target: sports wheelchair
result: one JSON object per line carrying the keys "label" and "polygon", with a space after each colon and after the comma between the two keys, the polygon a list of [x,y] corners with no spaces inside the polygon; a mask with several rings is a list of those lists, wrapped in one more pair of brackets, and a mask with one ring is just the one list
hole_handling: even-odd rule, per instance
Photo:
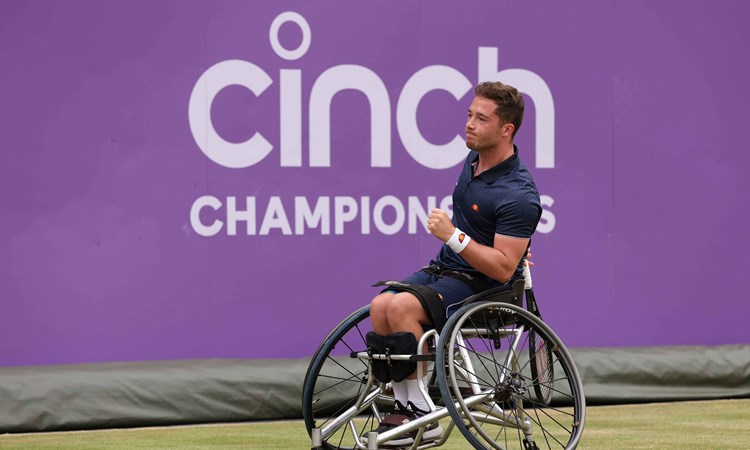
{"label": "sports wheelchair", "polygon": [[[362,449],[395,448],[387,442],[410,433],[414,436],[413,443],[405,447],[414,450],[442,446],[456,427],[476,449],[522,450],[560,449],[576,449],[582,434],[585,420],[585,399],[579,374],[572,358],[560,339],[541,319],[531,285],[531,276],[527,269],[526,280],[519,280],[510,287],[495,288],[472,296],[461,302],[441,330],[426,328],[414,355],[374,354],[366,350],[365,335],[370,330],[369,305],[361,308],[346,318],[325,338],[312,358],[305,377],[302,402],[304,422],[314,449]],[[373,431],[395,402],[389,383],[382,383],[374,378],[370,362],[375,359],[393,361],[417,361],[417,379],[423,395],[430,406],[428,414],[381,434]],[[421,438],[426,427],[437,420],[444,421],[442,437],[428,441]]]}

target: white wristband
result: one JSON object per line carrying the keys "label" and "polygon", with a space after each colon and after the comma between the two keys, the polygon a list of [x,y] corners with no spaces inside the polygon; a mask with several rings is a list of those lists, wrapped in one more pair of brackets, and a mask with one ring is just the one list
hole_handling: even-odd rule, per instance
{"label": "white wristband", "polygon": [[458,228],[456,228],[449,240],[446,243],[455,253],[460,254],[464,250],[471,240],[469,236]]}

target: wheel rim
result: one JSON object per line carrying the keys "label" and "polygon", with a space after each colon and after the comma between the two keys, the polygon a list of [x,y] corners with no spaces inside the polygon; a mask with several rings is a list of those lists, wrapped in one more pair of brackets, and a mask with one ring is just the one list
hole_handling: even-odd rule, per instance
{"label": "wheel rim", "polygon": [[[367,365],[364,361],[350,357],[351,352],[367,350],[364,337],[370,326],[369,319],[369,308],[365,307],[352,314],[334,329],[324,341],[311,361],[305,380],[303,395],[303,414],[308,434],[312,436],[312,428],[322,428],[334,426],[330,433],[323,438],[324,449],[351,449],[356,447],[356,441],[353,435],[352,426],[360,437],[377,427],[373,408],[362,407],[363,412],[353,419],[352,425],[348,420],[336,426],[334,420],[345,411],[349,409],[366,387]],[[387,407],[389,399],[386,395],[378,395],[375,408]],[[376,385],[370,392],[380,389]]]}
{"label": "wheel rim", "polygon": [[[492,448],[506,450],[525,449],[524,439],[530,438],[541,449],[562,449],[575,448],[580,438],[585,414],[585,402],[578,373],[567,351],[554,333],[541,321],[526,311],[512,305],[487,303],[468,306],[454,315],[445,327],[451,331],[440,341],[439,356],[445,362],[441,376],[441,391],[444,397],[450,396],[453,401],[447,402],[451,415],[464,436],[477,448]],[[551,345],[557,379],[541,386],[554,394],[550,405],[538,401],[536,391],[540,377],[531,375],[529,359],[530,332]],[[518,335],[518,345],[510,352],[511,336],[500,339],[501,349],[495,349],[494,340],[487,339],[488,321],[494,318],[500,319],[501,325],[517,330],[516,324],[523,324],[526,330]],[[472,330],[478,337],[462,339],[464,333],[458,333],[459,329]],[[468,395],[467,390],[472,388],[481,392],[484,396]],[[464,362],[467,357],[473,362],[470,366]]]}

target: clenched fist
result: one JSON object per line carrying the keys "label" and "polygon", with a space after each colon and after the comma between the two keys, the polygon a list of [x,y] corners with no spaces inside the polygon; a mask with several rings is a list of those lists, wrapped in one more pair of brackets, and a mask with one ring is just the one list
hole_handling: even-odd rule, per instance
{"label": "clenched fist", "polygon": [[445,211],[438,208],[433,208],[428,217],[427,228],[430,233],[442,241],[447,242],[453,234],[455,227],[452,223],[448,215]]}

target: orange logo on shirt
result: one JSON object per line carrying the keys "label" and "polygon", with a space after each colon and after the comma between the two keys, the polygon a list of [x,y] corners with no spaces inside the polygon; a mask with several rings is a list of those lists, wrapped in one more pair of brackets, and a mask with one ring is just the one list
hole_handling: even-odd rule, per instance
{"label": "orange logo on shirt", "polygon": [[477,204],[474,204],[473,203],[472,208],[474,211],[478,211],[479,208]]}

